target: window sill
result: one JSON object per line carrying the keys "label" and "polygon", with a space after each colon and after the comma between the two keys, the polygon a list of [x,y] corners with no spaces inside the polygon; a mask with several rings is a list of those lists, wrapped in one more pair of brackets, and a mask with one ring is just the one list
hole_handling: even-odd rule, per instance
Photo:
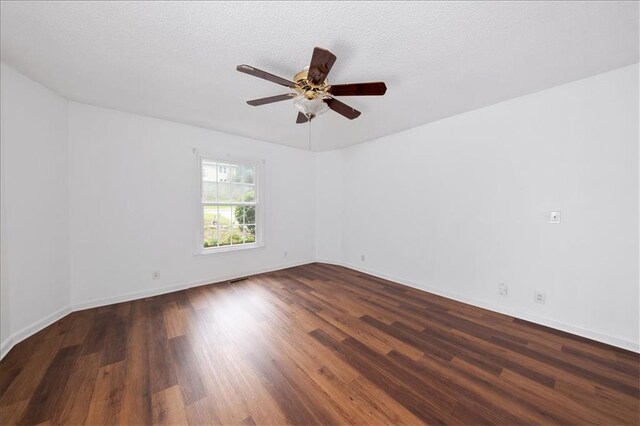
{"label": "window sill", "polygon": [[202,249],[194,255],[208,255],[222,253],[255,249],[264,247],[264,244],[255,243],[251,243],[253,244],[232,245],[220,247]]}

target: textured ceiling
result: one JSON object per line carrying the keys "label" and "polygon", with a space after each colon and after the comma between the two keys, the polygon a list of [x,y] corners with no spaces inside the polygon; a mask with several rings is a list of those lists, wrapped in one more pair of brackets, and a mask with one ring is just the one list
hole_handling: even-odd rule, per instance
{"label": "textured ceiling", "polygon": [[389,89],[384,97],[345,97],[339,98],[364,114],[352,122],[330,111],[311,124],[313,150],[326,150],[366,141],[432,121],[612,69],[638,62],[638,2],[259,2],[1,2],[1,34],[2,60],[25,74],[73,100],[191,124],[268,141],[307,148],[307,125],[295,125],[296,111],[291,101],[251,108],[245,100],[284,93],[288,89],[235,71],[236,65],[246,63],[289,79],[309,62],[314,45],[331,50],[338,58],[328,79],[333,83],[385,80]]}

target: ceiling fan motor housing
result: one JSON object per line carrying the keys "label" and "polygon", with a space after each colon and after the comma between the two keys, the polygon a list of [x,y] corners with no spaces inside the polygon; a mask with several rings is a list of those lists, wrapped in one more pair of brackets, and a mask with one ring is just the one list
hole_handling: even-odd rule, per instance
{"label": "ceiling fan motor housing", "polygon": [[295,89],[298,93],[302,94],[308,99],[314,99],[319,97],[321,98],[330,97],[328,91],[330,87],[326,78],[321,84],[315,84],[308,79],[308,68],[306,68],[296,74],[293,79],[296,84]]}

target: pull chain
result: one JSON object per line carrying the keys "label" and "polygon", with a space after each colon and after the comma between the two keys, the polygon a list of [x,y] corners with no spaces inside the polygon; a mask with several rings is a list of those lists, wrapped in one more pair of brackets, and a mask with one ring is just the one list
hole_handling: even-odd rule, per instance
{"label": "pull chain", "polygon": [[310,152],[311,150],[311,117],[308,117],[308,148]]}

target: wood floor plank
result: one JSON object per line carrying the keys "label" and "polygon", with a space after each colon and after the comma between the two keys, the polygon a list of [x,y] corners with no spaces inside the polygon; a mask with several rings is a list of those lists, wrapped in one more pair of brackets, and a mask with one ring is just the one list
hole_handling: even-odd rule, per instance
{"label": "wood floor plank", "polygon": [[21,422],[24,424],[36,424],[44,422],[51,419],[62,402],[62,394],[61,390],[65,387],[78,357],[79,350],[79,346],[71,346],[59,350],[43,376],[33,394],[25,411],[25,415]]}
{"label": "wood floor plank", "polygon": [[415,425],[423,422],[414,414],[372,382],[361,376],[348,384],[348,390],[362,398],[363,402],[358,408],[376,419],[380,417],[380,421],[375,420],[366,424],[410,425]]}
{"label": "wood floor plank", "polygon": [[188,405],[201,399],[206,396],[206,391],[200,376],[200,372],[198,368],[198,363],[190,341],[186,336],[180,335],[169,340],[169,344],[173,363],[176,367],[177,375],[177,379],[180,386],[185,404]]}
{"label": "wood floor plank", "polygon": [[152,397],[153,417],[153,424],[170,425],[183,425],[188,423],[188,420],[181,391],[178,386],[172,386],[161,391],[154,393]]}
{"label": "wood floor plank", "polygon": [[6,391],[11,385],[20,372],[22,368],[18,366],[12,367],[8,366],[7,368],[0,370],[0,395],[3,395]]}
{"label": "wood floor plank", "polygon": [[90,400],[85,421],[86,424],[118,424],[120,417],[123,393],[125,382],[126,365],[124,360],[101,367],[98,371],[92,396]]}
{"label": "wood floor plank", "polygon": [[185,412],[188,424],[197,425],[221,425],[225,424],[216,416],[216,405],[212,400],[210,396],[185,407]]}
{"label": "wood floor plank", "polygon": [[132,302],[127,325],[128,329],[127,338],[127,356],[125,362],[125,379],[120,414],[120,421],[125,424],[139,425],[152,423],[152,407],[150,383],[149,362],[150,356],[149,352],[147,328],[148,324],[148,310],[144,299]]}
{"label": "wood floor plank", "polygon": [[251,365],[245,358],[234,353],[232,347],[225,350],[225,357],[232,366],[232,370],[235,374],[238,392],[251,418],[258,424],[286,424],[286,417],[277,401],[263,384]]}
{"label": "wood floor plank", "polygon": [[[22,401],[31,399],[35,391],[54,358],[60,346],[60,339],[46,339],[39,342],[40,346],[33,344],[35,335],[25,341],[20,343],[17,348],[12,349],[8,355],[0,363],[0,369],[4,369],[5,361],[7,366],[17,365],[20,370],[11,383],[0,397],[0,407]],[[14,349],[17,349],[16,354],[16,358],[12,357]]]}
{"label": "wood floor plank", "polygon": [[19,419],[21,419],[29,402],[28,400],[24,400],[5,405],[0,407],[0,424],[4,425],[17,424],[19,423]]}
{"label": "wood floor plank", "polygon": [[92,323],[92,319],[96,312],[92,310],[85,310],[81,311],[73,312],[60,321],[65,321],[65,327],[61,347],[80,345],[86,340]]}
{"label": "wood floor plank", "polygon": [[219,283],[143,299],[73,313],[18,344],[0,363],[0,424],[7,424],[306,424],[603,424],[640,425],[640,355],[624,350],[472,306],[338,266],[315,263],[254,276],[234,283]]}
{"label": "wood floor plank", "polygon": [[93,318],[91,323],[91,327],[87,333],[83,349],[83,355],[98,352],[102,352],[105,347],[109,322],[112,314],[103,308],[101,313],[97,313]]}
{"label": "wood floor plank", "polygon": [[53,423],[58,424],[82,424],[85,420],[90,406],[84,402],[92,398],[97,377],[101,362],[102,354],[98,352],[82,356],[77,359],[65,388],[60,390],[61,394],[60,399],[62,401],[58,406],[53,418]]}

